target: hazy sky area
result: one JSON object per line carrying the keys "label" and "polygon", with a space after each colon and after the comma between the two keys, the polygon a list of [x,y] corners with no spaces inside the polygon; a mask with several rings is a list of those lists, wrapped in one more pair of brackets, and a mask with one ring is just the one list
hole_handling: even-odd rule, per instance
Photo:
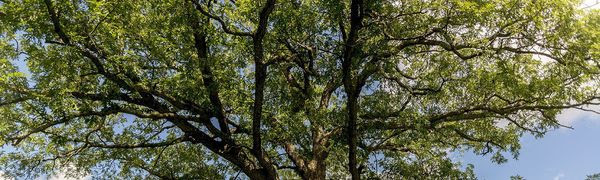
{"label": "hazy sky area", "polygon": [[[560,115],[559,119],[562,123],[573,127],[574,129],[561,128],[548,133],[542,139],[535,139],[532,135],[527,135],[521,138],[521,144],[522,146],[518,160],[511,159],[506,163],[498,165],[491,162],[489,156],[483,157],[475,155],[471,153],[467,153],[461,158],[464,164],[470,163],[475,165],[475,172],[480,180],[505,180],[514,175],[519,175],[529,180],[583,180],[588,175],[596,173],[600,173],[600,115],[574,110],[567,110]],[[580,7],[587,10],[600,8],[600,0],[585,0]],[[600,110],[599,106],[591,109]]]}

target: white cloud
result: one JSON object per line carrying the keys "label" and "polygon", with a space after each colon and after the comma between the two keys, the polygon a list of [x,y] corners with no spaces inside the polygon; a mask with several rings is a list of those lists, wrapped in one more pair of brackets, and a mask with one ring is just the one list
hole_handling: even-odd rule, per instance
{"label": "white cloud", "polygon": [[[593,112],[585,111],[577,109],[566,109],[561,112],[557,117],[558,122],[562,124],[562,125],[571,126],[577,121],[581,121],[586,119],[590,119],[592,117],[600,118],[600,115],[597,114]],[[590,106],[589,106],[581,107],[589,110],[600,111],[600,105],[592,105]]]}
{"label": "white cloud", "polygon": [[73,172],[75,169],[74,165],[67,165],[55,171],[53,172],[55,173],[50,174],[45,178],[48,180],[90,180],[92,179],[90,174],[80,174],[76,172]]}
{"label": "white cloud", "polygon": [[580,8],[585,9],[599,9],[600,7],[600,0],[584,0],[580,6]]}
{"label": "white cloud", "polygon": [[4,171],[0,171],[0,180],[14,180],[14,178],[9,178],[11,177],[5,176],[5,175]]}
{"label": "white cloud", "polygon": [[[36,178],[36,180],[82,180],[90,180],[92,179],[91,175],[87,174],[83,176],[79,177],[72,177],[68,175],[69,169],[70,168],[64,168],[58,171],[57,171],[49,176],[45,175],[43,175],[40,177]],[[4,176],[6,174],[2,171],[0,171],[0,180],[15,180],[15,178],[14,177]]]}
{"label": "white cloud", "polygon": [[[600,114],[597,114],[593,112],[576,109],[570,108],[572,109],[566,109],[561,112],[556,118],[561,125],[572,127],[574,124],[576,122],[588,120],[592,122],[600,123]],[[511,123],[507,120],[503,119],[500,120],[495,123],[497,127],[503,128],[509,125]],[[600,112],[600,105],[592,105],[590,106],[586,106],[582,107],[582,108],[595,111]],[[567,129],[565,128],[561,127],[561,129]]]}
{"label": "white cloud", "polygon": [[77,178],[68,176],[67,173],[68,172],[62,171],[60,172],[52,175],[47,179],[50,180],[90,180],[92,179],[90,175],[85,176]]}
{"label": "white cloud", "polygon": [[563,110],[557,117],[558,121],[563,125],[568,126],[572,126],[572,125],[575,121],[584,119],[590,115],[590,113],[588,112],[576,109],[565,109],[567,110]]}
{"label": "white cloud", "polygon": [[564,173],[560,173],[556,175],[553,179],[554,180],[559,180],[564,177],[565,177],[565,174]]}

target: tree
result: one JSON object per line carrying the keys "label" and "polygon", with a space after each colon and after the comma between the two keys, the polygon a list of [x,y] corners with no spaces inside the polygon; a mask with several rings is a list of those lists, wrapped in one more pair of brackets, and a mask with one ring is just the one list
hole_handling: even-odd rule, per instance
{"label": "tree", "polygon": [[300,178],[304,179],[373,178],[474,178],[471,165],[465,169],[449,158],[450,151],[471,150],[479,154],[493,154],[492,160],[500,163],[506,161],[503,152],[510,152],[516,159],[520,147],[517,139],[526,132],[541,136],[547,131],[561,126],[555,117],[561,110],[598,104],[597,74],[600,66],[600,12],[577,10],[578,2],[563,0],[498,0],[484,1],[442,0],[368,1],[360,0],[252,1],[246,0],[212,1],[181,0],[169,1],[132,1],[2,0],[0,6],[0,50],[0,137],[6,151],[0,154],[0,166],[6,175],[32,177],[66,167],[72,168],[74,175],[88,174],[106,177],[181,179],[245,178],[256,179]]}
{"label": "tree", "polygon": [[597,174],[588,175],[586,176],[586,180],[596,180],[600,179],[600,173],[595,173]]}
{"label": "tree", "polygon": [[511,176],[510,179],[513,180],[524,180],[524,178],[523,177],[519,175],[514,175],[516,176]]}

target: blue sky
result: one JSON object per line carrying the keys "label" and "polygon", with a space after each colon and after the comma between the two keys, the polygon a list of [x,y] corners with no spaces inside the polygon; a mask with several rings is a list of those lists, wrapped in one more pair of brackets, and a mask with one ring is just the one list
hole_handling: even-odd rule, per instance
{"label": "blue sky", "polygon": [[460,159],[464,164],[469,163],[475,165],[475,172],[480,180],[505,180],[514,175],[520,175],[529,180],[578,180],[585,179],[586,175],[600,173],[600,115],[581,112],[574,110],[567,110],[560,116],[560,121],[573,127],[574,129],[561,128],[547,133],[545,137],[538,139],[528,135],[521,138],[522,148],[518,160],[511,159],[507,163],[498,165],[493,163],[489,160],[489,156],[485,157],[477,156],[471,153],[465,153]]}

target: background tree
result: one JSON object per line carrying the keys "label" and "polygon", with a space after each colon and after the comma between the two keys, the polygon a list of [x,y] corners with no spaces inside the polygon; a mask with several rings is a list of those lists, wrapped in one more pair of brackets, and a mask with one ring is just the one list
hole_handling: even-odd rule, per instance
{"label": "background tree", "polygon": [[449,151],[471,150],[478,154],[493,154],[492,161],[505,162],[504,151],[518,157],[519,137],[525,133],[541,136],[547,131],[559,127],[556,115],[563,109],[598,104],[597,76],[600,56],[600,17],[598,11],[583,12],[576,9],[580,2],[563,0],[494,0],[486,1],[442,0],[367,1],[361,0],[252,1],[248,0],[212,1],[158,0],[134,1],[0,0],[0,141],[7,150],[0,154],[0,166],[6,175],[32,177],[66,167],[74,168],[73,175],[89,174],[100,177],[187,179],[243,178],[258,179],[300,178],[305,179],[373,178],[392,179],[404,178],[474,178],[471,165],[464,168],[449,158]]}
{"label": "background tree", "polygon": [[588,175],[586,176],[586,180],[596,180],[600,179],[600,173],[595,173],[597,174]]}

